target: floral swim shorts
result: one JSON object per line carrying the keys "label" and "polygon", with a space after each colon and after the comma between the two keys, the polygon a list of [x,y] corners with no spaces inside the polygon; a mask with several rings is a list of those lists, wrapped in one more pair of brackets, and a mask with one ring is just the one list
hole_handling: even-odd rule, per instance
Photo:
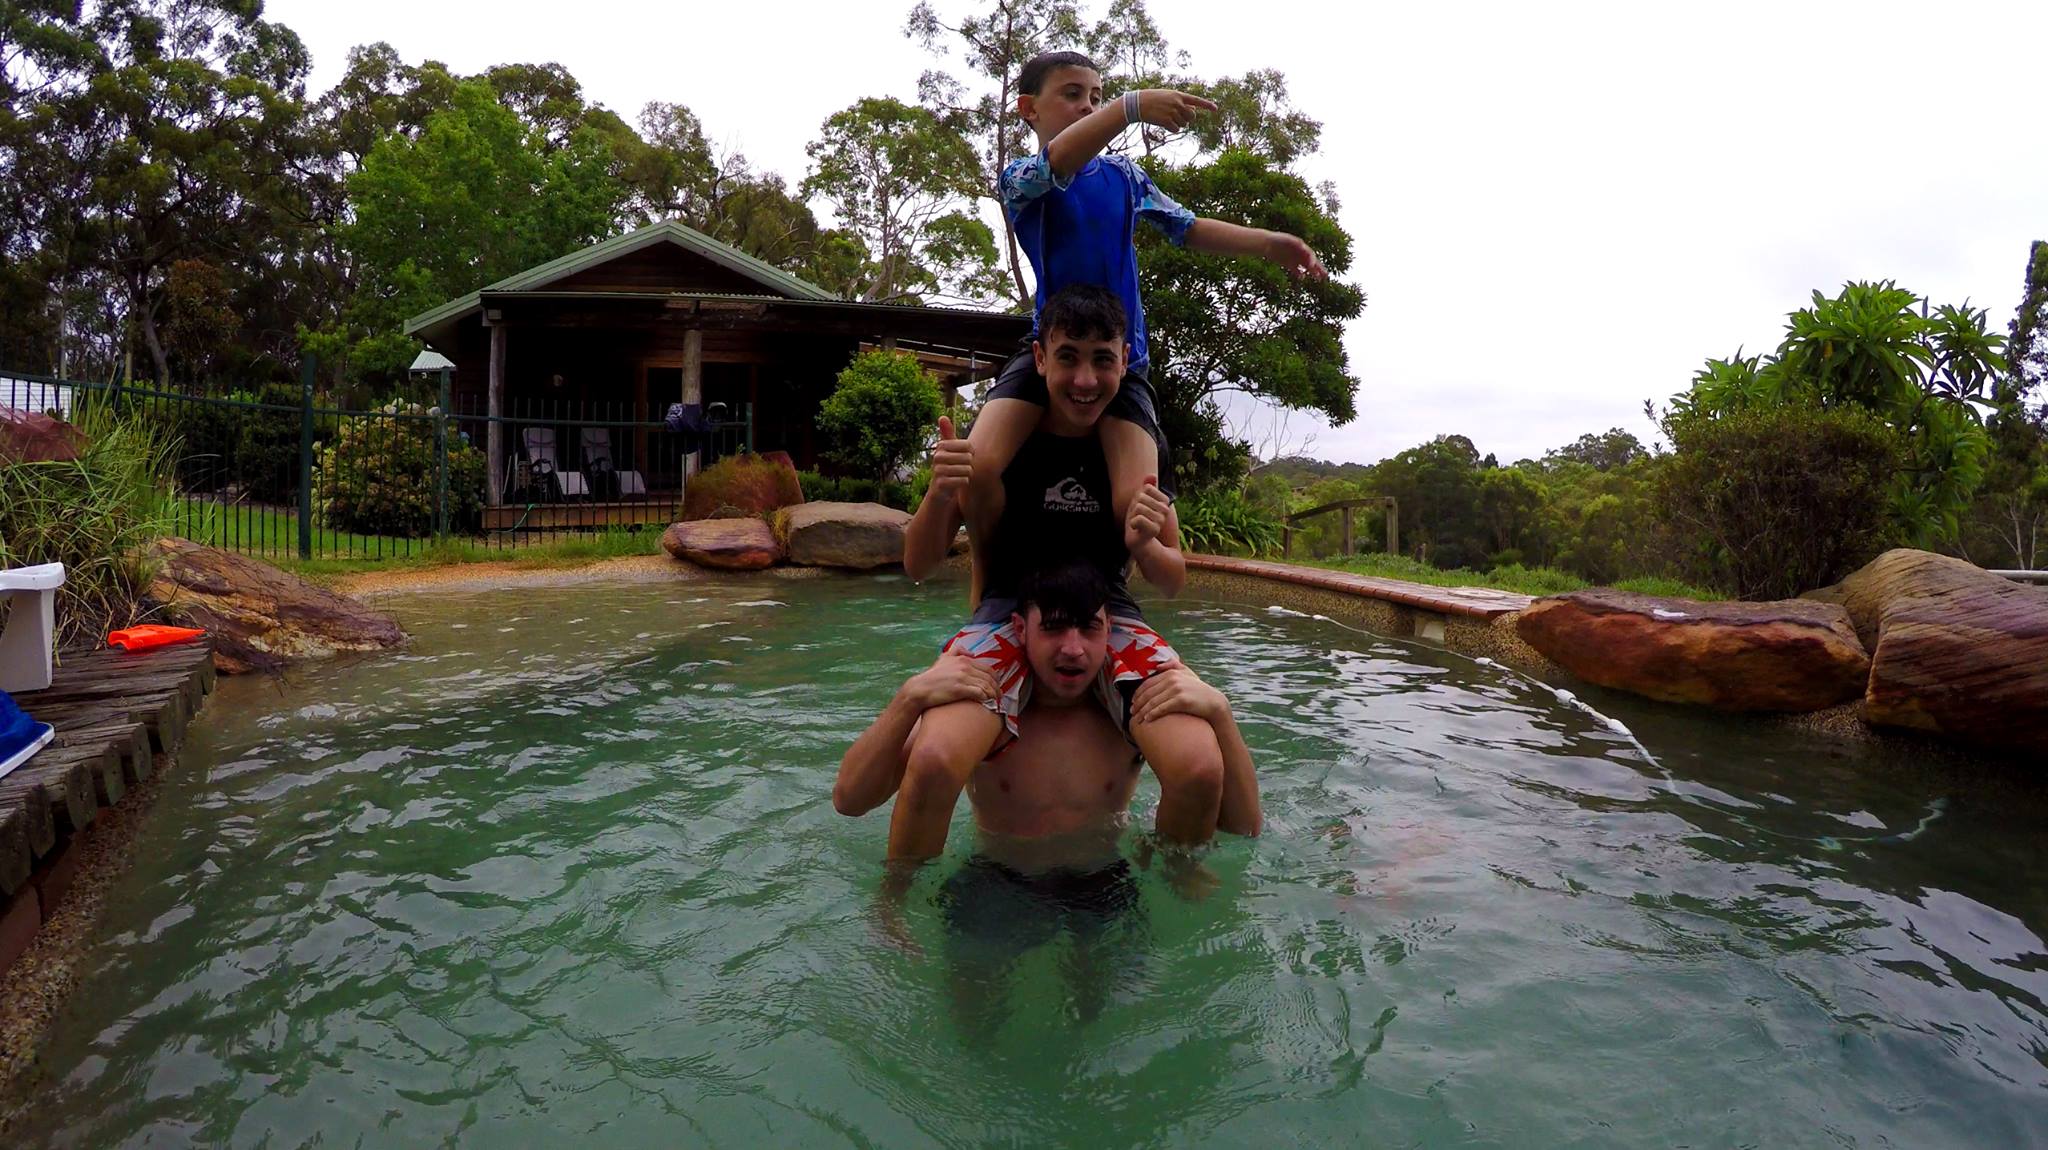
{"label": "floral swim shorts", "polygon": [[[1032,681],[1021,628],[1007,615],[997,622],[971,623],[956,634],[942,647],[944,653],[963,654],[984,664],[997,681],[999,696],[983,704],[1002,717],[1006,734],[999,742],[1005,746],[1018,735],[1018,719],[1029,703]],[[1129,708],[1137,686],[1154,675],[1180,664],[1179,656],[1164,639],[1137,617],[1110,615],[1109,655],[1093,690],[1119,728],[1127,733]]]}

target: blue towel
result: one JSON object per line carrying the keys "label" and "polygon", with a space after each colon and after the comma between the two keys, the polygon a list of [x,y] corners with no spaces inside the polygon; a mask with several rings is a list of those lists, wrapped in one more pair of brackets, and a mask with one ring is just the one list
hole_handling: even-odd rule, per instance
{"label": "blue towel", "polygon": [[11,696],[0,691],[0,778],[27,761],[52,738],[54,731],[50,725],[36,722],[20,709]]}

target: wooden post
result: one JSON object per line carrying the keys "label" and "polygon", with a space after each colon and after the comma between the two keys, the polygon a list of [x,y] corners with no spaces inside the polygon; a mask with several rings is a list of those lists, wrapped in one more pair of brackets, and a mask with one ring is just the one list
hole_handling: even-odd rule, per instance
{"label": "wooden post", "polygon": [[1399,537],[1399,521],[1398,500],[1393,497],[1387,497],[1384,501],[1386,512],[1388,550],[1389,554],[1400,554]]}
{"label": "wooden post", "polygon": [[[702,362],[703,334],[700,328],[691,328],[684,332],[681,403],[703,405],[702,383]],[[701,449],[690,453],[684,460],[684,474],[686,478],[697,473],[701,459]]]}
{"label": "wooden post", "polygon": [[633,467],[648,475],[648,430],[644,425],[650,421],[647,366],[643,363],[636,367],[632,418],[637,426],[633,430]]}
{"label": "wooden post", "polygon": [[507,329],[500,320],[492,320],[487,313],[485,321],[491,331],[488,370],[486,445],[487,457],[487,479],[486,504],[494,506],[501,504],[504,488],[504,434],[501,420],[504,402]]}
{"label": "wooden post", "polygon": [[1291,550],[1294,528],[1291,521],[1285,521],[1283,525],[1283,558],[1291,557]]}
{"label": "wooden post", "polygon": [[1354,508],[1348,504],[1341,509],[1342,537],[1342,548],[1344,556],[1349,557],[1354,554]]}

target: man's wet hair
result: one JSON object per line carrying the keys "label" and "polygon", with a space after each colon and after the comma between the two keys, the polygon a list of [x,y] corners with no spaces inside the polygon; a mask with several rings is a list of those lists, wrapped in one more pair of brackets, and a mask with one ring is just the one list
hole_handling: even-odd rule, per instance
{"label": "man's wet hair", "polygon": [[1047,300],[1041,312],[1038,326],[1042,337],[1048,339],[1057,331],[1074,340],[1105,340],[1123,342],[1128,330],[1127,316],[1117,295],[1099,284],[1073,284],[1061,289]]}
{"label": "man's wet hair", "polygon": [[1094,620],[1098,612],[1108,605],[1111,593],[1109,579],[1095,565],[1084,561],[1072,561],[1031,572],[1021,582],[1018,598],[1018,614],[1027,615],[1031,606],[1039,608],[1041,628],[1054,630],[1087,625]]}
{"label": "man's wet hair", "polygon": [[1085,68],[1100,74],[1103,70],[1092,59],[1081,53],[1073,51],[1050,51],[1041,53],[1027,61],[1019,73],[1018,90],[1020,94],[1037,96],[1041,92],[1046,78],[1057,69],[1071,67]]}

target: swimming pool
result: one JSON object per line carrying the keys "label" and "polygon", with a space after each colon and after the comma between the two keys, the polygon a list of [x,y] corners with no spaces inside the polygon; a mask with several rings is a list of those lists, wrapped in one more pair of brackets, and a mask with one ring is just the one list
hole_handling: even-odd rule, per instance
{"label": "swimming pool", "polygon": [[[401,655],[222,683],[108,908],[100,944],[47,1052],[43,1096],[17,1145],[531,1145],[570,1135],[589,1145],[2023,1145],[2048,1139],[2048,962],[2043,801],[2003,784],[1599,695],[1586,708],[1500,667],[1258,606],[1188,603],[1154,608],[1153,622],[1233,697],[1262,772],[1267,833],[1210,850],[1215,891],[1188,902],[1148,867],[1084,970],[1100,1001],[1077,998],[1074,929],[1025,936],[977,1020],[955,1003],[941,890],[972,852],[964,807],[946,858],[922,876],[906,907],[909,949],[886,942],[872,911],[887,820],[835,815],[828,794],[838,754],[956,620],[962,588],[883,577],[532,588],[392,601],[417,643]],[[1136,801],[1143,824],[1158,791],[1147,776]]]}

